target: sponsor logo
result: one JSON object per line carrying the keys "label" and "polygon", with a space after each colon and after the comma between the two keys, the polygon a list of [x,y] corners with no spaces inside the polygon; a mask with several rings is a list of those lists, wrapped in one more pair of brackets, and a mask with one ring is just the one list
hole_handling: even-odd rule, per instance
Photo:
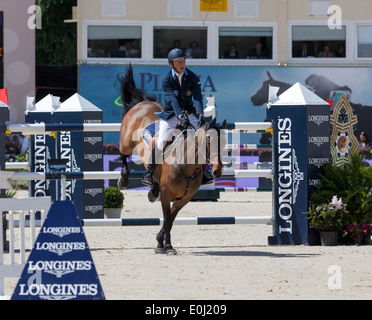
{"label": "sponsor logo", "polygon": [[322,144],[330,142],[329,141],[329,137],[309,137],[308,140],[309,143],[312,143],[318,146],[319,148]]}
{"label": "sponsor logo", "polygon": [[58,279],[65,275],[72,273],[76,271],[88,271],[92,269],[92,261],[36,261],[38,262],[28,261],[28,272],[30,273],[36,271],[41,271],[55,275]]}
{"label": "sponsor logo", "polygon": [[309,158],[309,164],[316,166],[318,168],[319,168],[325,164],[329,162],[329,158]]}
{"label": "sponsor logo", "polygon": [[309,115],[308,117],[308,121],[317,124],[318,126],[322,124],[324,122],[328,122],[329,120],[329,115]]}
{"label": "sponsor logo", "polygon": [[[50,154],[49,149],[46,145],[46,135],[36,135],[34,139],[34,172],[46,173],[47,169],[47,160],[45,160],[50,158]],[[47,195],[47,190],[49,189],[50,181],[35,181],[35,188],[33,196],[36,197],[43,197]]]}
{"label": "sponsor logo", "polygon": [[102,141],[102,137],[84,137],[84,142],[87,143],[91,144],[93,146],[97,143],[101,143]]}
{"label": "sponsor logo", "polygon": [[103,192],[103,188],[92,188],[88,189],[85,189],[85,194],[87,194],[93,197],[93,199],[96,195],[104,193]]}
{"label": "sponsor logo", "polygon": [[93,163],[98,160],[101,160],[102,158],[102,154],[85,154],[84,157],[85,160],[88,160],[92,162]]}
{"label": "sponsor logo", "polygon": [[38,242],[35,245],[35,249],[38,251],[46,251],[57,254],[58,256],[62,256],[63,254],[71,252],[74,250],[85,250],[86,246],[84,242],[46,242],[42,243]]}
{"label": "sponsor logo", "polygon": [[89,124],[98,124],[102,123],[102,120],[84,120],[84,123]]}
{"label": "sponsor logo", "polygon": [[57,236],[61,238],[73,234],[77,234],[81,233],[81,228],[77,227],[46,227],[48,228],[43,227],[41,231],[45,234],[52,234]]}
{"label": "sponsor logo", "polygon": [[320,184],[320,179],[309,179],[309,184],[307,185],[312,186],[316,186]]}
{"label": "sponsor logo", "polygon": [[[62,159],[66,159],[67,161],[66,168],[66,172],[80,172],[81,170],[77,165],[76,157],[74,151],[71,147],[71,132],[67,131],[68,132],[62,132],[61,131],[59,141],[60,139],[60,158]],[[72,195],[75,189],[76,181],[77,180],[67,180],[66,183],[66,199],[68,200],[72,200]]]}
{"label": "sponsor logo", "polygon": [[85,210],[86,212],[90,212],[94,215],[95,214],[99,211],[103,210],[103,205],[94,205],[90,206],[85,206]]}
{"label": "sponsor logo", "polygon": [[31,284],[29,287],[24,284],[20,284],[20,296],[37,296],[42,299],[49,300],[67,300],[74,299],[78,296],[96,296],[98,292],[98,284]]}
{"label": "sponsor logo", "polygon": [[293,206],[296,202],[298,191],[300,184],[304,179],[304,174],[300,169],[297,159],[296,152],[292,147],[292,133],[291,129],[292,123],[291,119],[287,118],[283,119],[278,118],[278,186],[278,215],[282,221],[278,223],[279,229],[279,233],[288,233],[292,234],[292,222]]}

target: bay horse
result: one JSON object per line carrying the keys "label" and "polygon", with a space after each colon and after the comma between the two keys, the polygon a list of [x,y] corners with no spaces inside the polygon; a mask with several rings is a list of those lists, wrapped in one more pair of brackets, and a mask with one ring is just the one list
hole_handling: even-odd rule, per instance
{"label": "bay horse", "polygon": [[[196,130],[187,130],[185,134],[181,134],[173,149],[164,156],[164,161],[156,166],[154,172],[156,183],[153,189],[149,191],[149,198],[151,202],[155,201],[159,192],[163,214],[163,225],[156,237],[157,243],[156,253],[163,253],[172,255],[177,254],[171,243],[171,237],[170,233],[175,219],[178,213],[191,199],[201,185],[205,166],[207,161],[212,167],[212,175],[216,178],[221,177],[223,165],[220,154],[220,144],[223,150],[226,138],[221,134],[221,130],[214,119],[211,123]],[[122,166],[121,177],[118,181],[118,189],[125,189],[129,183],[129,174],[127,159],[132,153],[136,149],[145,167],[147,166],[151,150],[145,146],[141,138],[141,133],[147,125],[159,119],[154,113],[162,111],[162,105],[151,99],[135,86],[133,74],[133,67],[129,65],[124,76],[118,77],[124,109],[124,116],[121,124],[119,149],[122,156]],[[194,133],[189,135],[189,131]]]}

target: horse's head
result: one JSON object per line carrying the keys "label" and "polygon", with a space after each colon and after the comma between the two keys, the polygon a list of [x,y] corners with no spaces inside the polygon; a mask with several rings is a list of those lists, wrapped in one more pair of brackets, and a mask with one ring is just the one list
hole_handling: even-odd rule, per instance
{"label": "horse's head", "polygon": [[269,101],[268,100],[269,85],[279,87],[278,95],[282,94],[285,91],[291,87],[291,85],[287,83],[275,80],[271,75],[269,71],[267,71],[267,76],[268,74],[269,79],[264,81],[262,84],[261,88],[252,96],[251,97],[251,102],[252,102],[254,106],[261,106]]}
{"label": "horse's head", "polygon": [[212,175],[216,178],[220,178],[222,174],[223,165],[221,155],[221,150],[223,150],[226,142],[225,139],[225,135],[220,130],[225,129],[226,123],[226,119],[220,127],[216,123],[215,117],[205,128],[206,153],[206,157],[208,162],[211,167],[212,171]]}

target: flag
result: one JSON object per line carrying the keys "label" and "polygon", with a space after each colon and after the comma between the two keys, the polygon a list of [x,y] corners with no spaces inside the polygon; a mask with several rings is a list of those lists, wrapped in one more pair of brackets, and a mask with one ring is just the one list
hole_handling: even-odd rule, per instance
{"label": "flag", "polygon": [[3,89],[0,89],[0,101],[6,104],[7,106],[8,104],[8,99],[7,88]]}

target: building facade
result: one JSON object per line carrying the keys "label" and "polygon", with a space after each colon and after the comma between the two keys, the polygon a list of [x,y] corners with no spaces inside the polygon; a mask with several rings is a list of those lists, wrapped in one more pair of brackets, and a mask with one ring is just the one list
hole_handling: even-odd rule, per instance
{"label": "building facade", "polygon": [[[134,63],[137,83],[143,89],[158,95],[161,103],[162,96],[159,80],[168,67],[167,52],[175,46],[185,49],[188,57],[187,65],[200,75],[204,96],[215,95],[218,116],[229,121],[263,121],[265,117],[265,106],[267,102],[267,89],[269,84],[279,86],[284,89],[297,82],[305,85],[325,100],[330,99],[337,93],[344,93],[353,105],[372,106],[372,98],[369,93],[372,86],[372,2],[367,0],[152,0],[78,0],[78,59],[80,75],[79,79],[80,93],[105,110],[106,122],[116,122],[121,120],[119,97],[116,81],[117,75],[124,71],[124,64]],[[358,130],[370,130],[360,120]]]}
{"label": "building facade", "polygon": [[15,2],[14,0],[2,0],[0,3],[0,88],[7,87],[10,110],[10,123],[24,123],[27,96],[35,96],[35,21],[35,0],[24,0]]}

